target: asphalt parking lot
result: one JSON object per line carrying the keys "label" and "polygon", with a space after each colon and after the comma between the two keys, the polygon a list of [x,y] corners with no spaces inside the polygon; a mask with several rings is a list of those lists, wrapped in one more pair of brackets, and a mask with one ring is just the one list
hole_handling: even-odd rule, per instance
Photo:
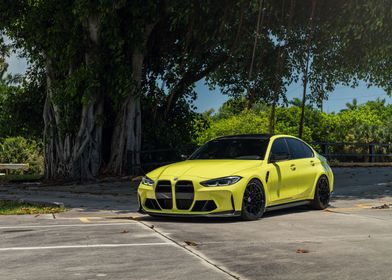
{"label": "asphalt parking lot", "polygon": [[[392,201],[392,168],[340,168],[335,170],[335,195],[330,207],[325,211],[311,211],[303,207],[267,213],[261,221],[243,222],[236,219],[158,219],[136,214],[132,191],[123,197],[105,195],[105,201],[92,202],[93,198],[86,199],[79,193],[77,197],[79,206],[65,213],[53,215],[25,216],[0,216],[0,279],[235,279],[392,279],[392,208],[386,208]],[[72,198],[63,192],[63,200],[72,202]],[[40,196],[49,199],[49,190]],[[13,195],[22,195],[13,189]],[[125,209],[128,202],[131,208]]]}

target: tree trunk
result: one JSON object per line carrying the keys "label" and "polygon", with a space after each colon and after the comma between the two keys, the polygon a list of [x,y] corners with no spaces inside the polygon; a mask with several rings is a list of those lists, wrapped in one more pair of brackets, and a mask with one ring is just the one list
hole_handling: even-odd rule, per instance
{"label": "tree trunk", "polygon": [[[257,41],[259,40],[259,35],[260,29],[264,28],[263,27],[264,13],[263,5],[265,0],[260,0],[259,5],[259,9],[256,27],[256,31],[254,43],[253,47],[251,61],[248,76],[248,82],[249,84],[252,78],[253,70],[255,57],[257,45]],[[254,99],[254,91],[257,89],[250,89],[250,85],[248,85],[247,94],[246,110],[250,110],[251,109],[255,100]]]}
{"label": "tree trunk", "polygon": [[[53,83],[55,74],[52,60],[47,56],[46,68],[47,84],[47,94],[43,114],[44,122],[45,162],[45,177],[49,179],[57,178],[78,179],[90,179],[97,176],[101,167],[102,153],[102,126],[98,120],[103,116],[103,99],[97,91],[87,104],[83,104],[82,109],[79,128],[76,134],[67,133],[63,134],[59,129],[63,123],[61,111],[55,103],[53,96]],[[95,15],[88,18],[87,26],[88,30],[90,47],[85,56],[85,64],[90,67],[95,61],[98,42],[99,22],[99,18]],[[73,74],[71,69],[68,74]],[[69,77],[63,77],[64,80]]]}
{"label": "tree trunk", "polygon": [[[269,124],[269,131],[270,135],[275,133],[276,113],[276,107],[277,103],[279,100],[279,87],[278,78],[281,79],[281,71],[283,63],[283,57],[285,46],[285,45],[278,49],[276,72],[277,70],[276,79],[276,83],[275,90],[273,93],[273,98],[270,117]],[[288,17],[288,22],[287,29],[289,30],[291,26],[292,20],[294,14],[295,0],[291,0],[290,5],[290,7]],[[283,5],[281,14],[282,20],[286,17],[286,14],[284,9],[284,5]],[[286,46],[288,40],[286,34],[285,36]]]}
{"label": "tree trunk", "polygon": [[133,95],[129,95],[123,105],[118,116],[112,139],[110,160],[108,168],[109,172],[118,175],[124,174],[126,173],[137,174],[140,169],[141,132],[141,110],[140,97]]}
{"label": "tree trunk", "polygon": [[117,115],[116,122],[112,139],[110,160],[108,167],[108,172],[119,175],[126,173],[137,174],[140,169],[141,134],[141,114],[140,91],[144,56],[141,51],[135,51],[132,58],[133,78],[136,83],[134,91],[130,93],[121,107],[119,114]]}
{"label": "tree trunk", "polygon": [[316,5],[316,0],[313,0],[312,3],[311,14],[309,20],[309,31],[307,41],[306,60],[304,69],[303,74],[304,72],[303,83],[303,94],[302,99],[301,112],[298,137],[302,138],[303,134],[304,120],[305,113],[306,95],[308,80],[308,76],[310,60],[310,54],[311,50],[310,49],[311,45],[313,28],[314,16]]}
{"label": "tree trunk", "polygon": [[131,91],[122,105],[116,119],[115,126],[111,142],[111,151],[109,163],[107,167],[106,172],[117,175],[130,174],[132,175],[139,174],[141,169],[140,163],[141,141],[141,101],[140,96],[142,95],[141,90],[143,70],[144,60],[145,56],[143,52],[146,47],[148,40],[153,29],[158,22],[158,20],[145,26],[143,37],[139,48],[133,49],[132,58],[132,76],[135,86]]}
{"label": "tree trunk", "polygon": [[299,127],[298,137],[302,138],[303,134],[304,118],[305,113],[306,95],[308,79],[308,74],[307,76],[308,68],[309,55],[307,59],[307,64],[306,69],[304,73],[303,84],[303,91],[301,107],[301,114],[300,118]]}
{"label": "tree trunk", "polygon": [[98,175],[101,163],[102,126],[97,121],[103,114],[103,100],[92,100],[90,103],[83,106],[80,126],[79,131],[76,136],[70,134],[62,135],[58,129],[61,125],[61,115],[56,105],[53,101],[51,84],[52,86],[52,70],[50,66],[50,62],[48,62],[47,69],[47,94],[43,113],[44,121],[45,165],[45,177],[48,179],[60,178],[79,179],[90,179]]}
{"label": "tree trunk", "polygon": [[276,104],[277,100],[276,95],[275,93],[273,97],[273,102],[272,104],[270,117],[269,124],[269,132],[270,134],[274,134],[275,132],[275,120]]}

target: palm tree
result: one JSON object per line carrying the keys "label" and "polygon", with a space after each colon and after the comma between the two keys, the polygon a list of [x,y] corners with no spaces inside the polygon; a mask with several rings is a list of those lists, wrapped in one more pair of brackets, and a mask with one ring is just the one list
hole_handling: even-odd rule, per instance
{"label": "palm tree", "polygon": [[358,108],[358,103],[356,98],[354,98],[352,102],[352,103],[347,102],[346,104],[345,104],[348,110],[354,110]]}
{"label": "palm tree", "polygon": [[290,102],[289,100],[289,104],[293,106],[300,107],[302,106],[302,101],[298,98],[297,97],[293,98]]}

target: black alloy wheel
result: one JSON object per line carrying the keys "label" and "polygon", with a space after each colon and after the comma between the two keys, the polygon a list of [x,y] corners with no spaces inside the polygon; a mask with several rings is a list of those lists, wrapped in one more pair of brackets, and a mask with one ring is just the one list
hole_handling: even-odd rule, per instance
{"label": "black alloy wheel", "polygon": [[327,208],[329,204],[330,200],[330,190],[329,183],[327,177],[324,175],[319,178],[319,179],[316,186],[314,198],[311,204],[312,208],[319,210],[322,210]]}
{"label": "black alloy wheel", "polygon": [[265,195],[263,187],[260,181],[253,179],[248,184],[245,190],[243,198],[241,215],[242,219],[250,221],[255,220],[261,218],[265,210]]}

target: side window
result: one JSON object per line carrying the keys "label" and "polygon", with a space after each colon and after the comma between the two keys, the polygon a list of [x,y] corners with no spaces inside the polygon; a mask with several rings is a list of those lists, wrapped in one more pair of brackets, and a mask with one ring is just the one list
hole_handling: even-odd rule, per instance
{"label": "side window", "polygon": [[286,142],[284,138],[279,138],[275,140],[272,145],[270,155],[272,154],[279,155],[285,154],[289,154],[289,151]]}
{"label": "side window", "polygon": [[307,158],[313,157],[313,153],[312,151],[307,145],[300,141],[296,139],[292,138],[287,138],[286,140],[288,144],[290,151],[290,152],[292,159],[296,159]]}
{"label": "side window", "polygon": [[305,153],[305,158],[310,158],[314,157],[314,154],[310,147],[304,143],[301,143],[303,146]]}

